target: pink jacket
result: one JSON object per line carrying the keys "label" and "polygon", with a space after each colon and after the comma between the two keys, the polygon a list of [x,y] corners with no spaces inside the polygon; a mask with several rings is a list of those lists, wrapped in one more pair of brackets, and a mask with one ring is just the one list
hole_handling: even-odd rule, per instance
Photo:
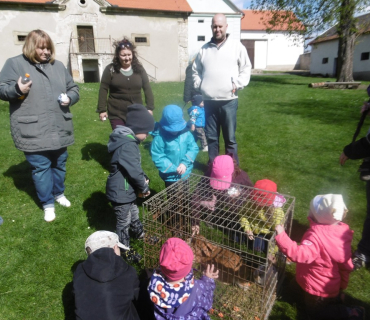
{"label": "pink jacket", "polygon": [[341,290],[347,287],[349,279],[349,275],[353,268],[351,256],[351,243],[353,236],[353,232],[347,224],[340,222],[334,225],[327,225],[319,224],[308,218],[310,222],[310,227],[306,232],[303,237],[300,245],[290,239],[286,233],[284,232],[276,236],[276,241],[280,250],[289,257],[292,261],[297,263],[296,272],[296,280],[303,290],[315,296],[328,297],[334,297],[338,295]]}

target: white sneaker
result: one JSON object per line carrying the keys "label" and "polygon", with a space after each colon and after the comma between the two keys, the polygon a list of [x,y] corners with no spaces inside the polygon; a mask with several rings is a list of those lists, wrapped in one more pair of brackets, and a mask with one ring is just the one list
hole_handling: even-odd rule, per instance
{"label": "white sneaker", "polygon": [[54,220],[55,220],[56,216],[55,214],[55,210],[54,207],[48,207],[50,208],[45,208],[44,211],[44,219],[46,222],[50,222]]}
{"label": "white sneaker", "polygon": [[208,152],[208,146],[209,145],[205,146],[202,150],[204,152]]}
{"label": "white sneaker", "polygon": [[54,200],[59,203],[61,205],[65,207],[70,207],[71,205],[70,201],[64,196],[61,197]]}

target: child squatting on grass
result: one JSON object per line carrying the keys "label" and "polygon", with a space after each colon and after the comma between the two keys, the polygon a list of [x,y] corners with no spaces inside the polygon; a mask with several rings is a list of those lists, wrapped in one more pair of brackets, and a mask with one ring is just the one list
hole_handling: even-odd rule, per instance
{"label": "child squatting on grass", "polygon": [[151,154],[153,162],[159,171],[159,175],[165,183],[166,188],[181,179],[186,179],[193,169],[193,164],[199,150],[192,134],[187,127],[187,123],[183,118],[182,110],[179,106],[173,105],[167,105],[163,110],[161,121],[156,126],[155,130],[151,133],[154,138],[151,147]]}
{"label": "child squatting on grass", "polygon": [[163,245],[160,252],[160,270],[154,272],[150,280],[148,287],[150,298],[154,305],[155,318],[158,320],[167,320],[190,319],[206,320],[210,318],[207,312],[212,308],[213,298],[215,287],[215,281],[218,277],[219,272],[214,270],[214,266],[207,265],[207,269],[203,272],[203,276],[198,280],[194,280],[194,276],[192,270],[192,265],[194,257],[192,250],[186,242],[178,238],[169,238]]}
{"label": "child squatting on grass", "polygon": [[364,309],[360,307],[348,307],[343,304],[344,295],[341,291],[347,288],[350,272],[354,269],[351,257],[351,245],[353,234],[348,225],[342,222],[347,212],[342,196],[338,194],[317,195],[311,202],[308,217],[310,227],[303,236],[300,246],[290,239],[281,224],[276,226],[277,235],[275,239],[280,250],[296,264],[296,280],[298,284],[304,291],[304,298],[307,312],[314,320],[343,319],[365,319]]}
{"label": "child squatting on grass", "polygon": [[190,118],[191,130],[193,133],[195,141],[200,140],[201,144],[201,148],[203,152],[208,152],[208,147],[206,137],[204,129],[205,125],[205,118],[204,103],[202,95],[199,94],[192,97],[192,107],[188,108],[188,113]]}
{"label": "child squatting on grass", "polygon": [[77,320],[99,320],[103,319],[107,320],[112,319],[139,320],[140,319],[132,301],[139,298],[139,280],[135,269],[124,261],[120,255],[120,248],[126,247],[119,240],[117,234],[107,231],[96,231],[88,237],[85,243],[85,250],[89,257],[77,266],[73,279],[73,288],[75,299],[75,314]]}
{"label": "child squatting on grass", "polygon": [[137,195],[144,198],[150,194],[149,187],[149,179],[142,170],[141,163],[141,155],[138,145],[147,138],[148,133],[154,129],[154,121],[153,117],[143,105],[135,104],[128,107],[126,119],[126,126],[122,126],[118,125],[113,131],[110,136],[108,144],[108,152],[112,154],[110,173],[107,180],[106,189],[106,193],[108,200],[110,200],[117,218],[116,231],[122,244],[127,247],[124,254],[128,261],[137,261],[141,260],[141,256],[130,248],[130,240],[129,231],[130,227],[136,238],[142,239],[144,236],[143,226],[139,218],[139,210],[136,204]]}

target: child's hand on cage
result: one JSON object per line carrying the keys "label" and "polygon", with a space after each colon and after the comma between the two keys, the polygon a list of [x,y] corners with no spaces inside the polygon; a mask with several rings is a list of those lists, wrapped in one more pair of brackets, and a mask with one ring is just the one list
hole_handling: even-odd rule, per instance
{"label": "child's hand on cage", "polygon": [[280,234],[285,231],[284,226],[279,224],[280,225],[276,225],[275,229],[277,232],[277,234]]}
{"label": "child's hand on cage", "polygon": [[149,191],[145,193],[141,193],[141,191],[138,195],[138,197],[143,198],[145,198],[150,195],[150,191]]}
{"label": "child's hand on cage", "polygon": [[213,279],[217,279],[219,276],[219,270],[216,270],[215,272],[215,268],[213,264],[212,265],[208,264],[207,265],[207,266],[206,270],[202,273],[207,277]]}
{"label": "child's hand on cage", "polygon": [[185,165],[181,163],[177,168],[177,170],[176,170],[179,175],[180,175],[184,174],[186,170],[186,166]]}
{"label": "child's hand on cage", "polygon": [[250,240],[254,240],[254,236],[253,232],[249,230],[250,231],[246,231],[247,235],[248,235],[248,239]]}
{"label": "child's hand on cage", "polygon": [[192,226],[192,237],[193,237],[199,234],[199,225],[194,225],[196,226]]}

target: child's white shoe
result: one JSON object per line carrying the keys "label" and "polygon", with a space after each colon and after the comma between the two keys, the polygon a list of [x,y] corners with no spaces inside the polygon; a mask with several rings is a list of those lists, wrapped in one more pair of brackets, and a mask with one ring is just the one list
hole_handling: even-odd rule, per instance
{"label": "child's white shoe", "polygon": [[47,222],[51,222],[56,219],[55,211],[54,207],[49,207],[44,209],[44,220]]}
{"label": "child's white shoe", "polygon": [[202,150],[204,152],[208,152],[208,146],[209,145],[205,146]]}
{"label": "child's white shoe", "polygon": [[55,201],[59,203],[61,205],[65,207],[70,207],[71,205],[70,201],[64,196],[63,196],[59,198],[56,198]]}

